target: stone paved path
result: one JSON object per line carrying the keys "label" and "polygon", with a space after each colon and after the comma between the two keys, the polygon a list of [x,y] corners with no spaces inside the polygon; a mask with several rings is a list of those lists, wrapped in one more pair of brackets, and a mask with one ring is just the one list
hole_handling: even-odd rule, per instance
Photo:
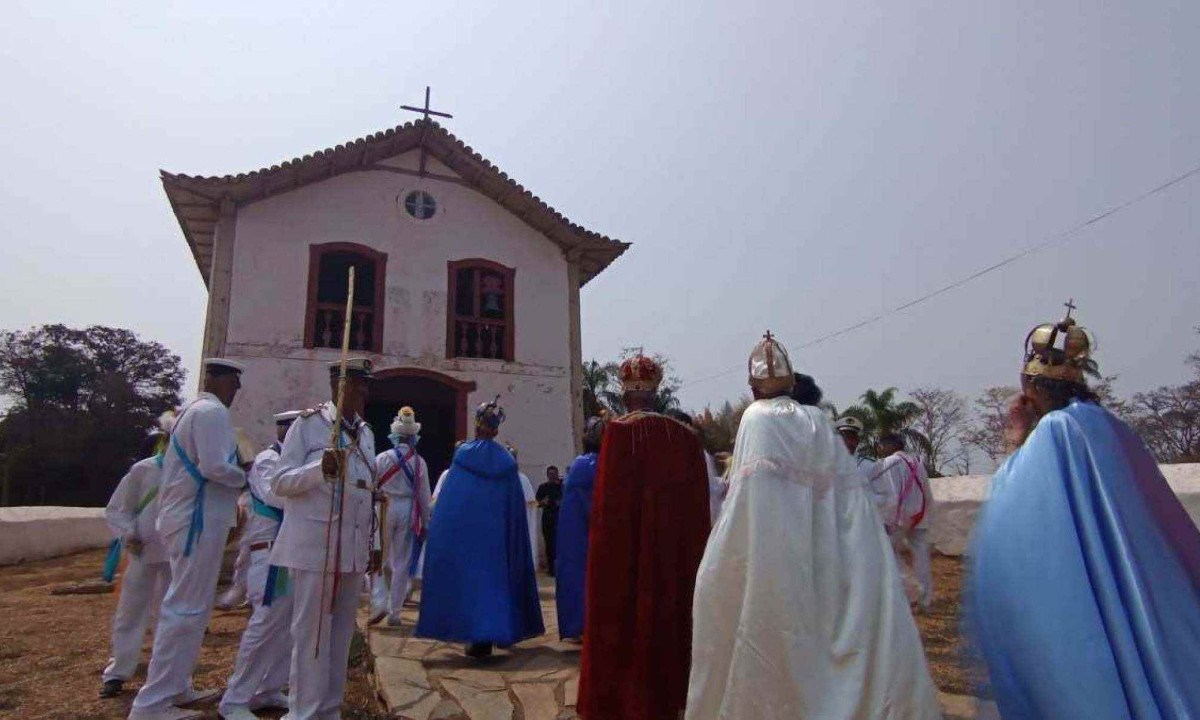
{"label": "stone paved path", "polygon": [[[578,683],[579,646],[558,641],[553,579],[539,575],[539,588],[546,631],[542,637],[526,641],[483,661],[472,661],[463,655],[463,645],[411,638],[417,615],[415,605],[406,608],[399,628],[380,625],[370,629],[368,635],[379,693],[393,717],[408,720],[564,720],[578,717],[574,709]],[[941,698],[948,720],[976,719],[975,698],[942,694]]]}

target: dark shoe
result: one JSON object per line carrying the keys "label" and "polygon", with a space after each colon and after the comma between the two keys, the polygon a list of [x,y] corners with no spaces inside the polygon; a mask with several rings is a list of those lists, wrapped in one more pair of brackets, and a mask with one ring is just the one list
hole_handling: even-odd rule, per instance
{"label": "dark shoe", "polygon": [[482,659],[491,656],[493,649],[493,643],[475,643],[467,645],[465,652],[467,656],[476,659]]}
{"label": "dark shoe", "polygon": [[99,693],[99,697],[105,699],[116,697],[122,693],[123,689],[123,681],[118,679],[113,679],[104,682]]}

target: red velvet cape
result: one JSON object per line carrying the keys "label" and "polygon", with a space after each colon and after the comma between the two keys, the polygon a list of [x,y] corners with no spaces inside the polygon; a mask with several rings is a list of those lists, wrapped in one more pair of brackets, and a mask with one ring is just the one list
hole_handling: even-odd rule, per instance
{"label": "red velvet cape", "polygon": [[702,446],[693,431],[676,421],[653,413],[636,413],[607,424],[595,482],[587,567],[584,640],[577,711],[585,720],[676,720],[685,708],[691,656],[692,603],[695,581],[710,530],[708,481]]}

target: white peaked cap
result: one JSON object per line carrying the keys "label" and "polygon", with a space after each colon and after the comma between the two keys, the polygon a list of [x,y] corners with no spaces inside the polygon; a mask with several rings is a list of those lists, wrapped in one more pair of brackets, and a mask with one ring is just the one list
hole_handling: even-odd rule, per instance
{"label": "white peaked cap", "polygon": [[273,416],[276,424],[284,424],[293,421],[300,416],[301,412],[302,411],[296,410],[287,411],[278,413]]}
{"label": "white peaked cap", "polygon": [[223,358],[212,357],[203,360],[203,365],[206,369],[213,368],[225,368],[233,370],[239,373],[244,373],[246,369],[245,365],[236,361]]}

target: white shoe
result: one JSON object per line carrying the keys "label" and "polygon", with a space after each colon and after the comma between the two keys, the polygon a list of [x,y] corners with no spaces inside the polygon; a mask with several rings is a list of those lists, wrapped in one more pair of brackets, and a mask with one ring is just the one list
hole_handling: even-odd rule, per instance
{"label": "white shoe", "polygon": [[256,715],[245,706],[229,706],[231,707],[219,709],[218,713],[223,720],[258,720]]}
{"label": "white shoe", "polygon": [[133,708],[128,716],[128,720],[197,720],[203,716],[203,712],[196,710],[190,710],[173,706],[169,706],[165,708],[154,710],[140,710],[137,708]]}
{"label": "white shoe", "polygon": [[214,689],[208,690],[198,690],[191,688],[171,699],[173,704],[179,706],[184,706],[193,705],[209,701],[215,699],[221,694],[219,690]]}

